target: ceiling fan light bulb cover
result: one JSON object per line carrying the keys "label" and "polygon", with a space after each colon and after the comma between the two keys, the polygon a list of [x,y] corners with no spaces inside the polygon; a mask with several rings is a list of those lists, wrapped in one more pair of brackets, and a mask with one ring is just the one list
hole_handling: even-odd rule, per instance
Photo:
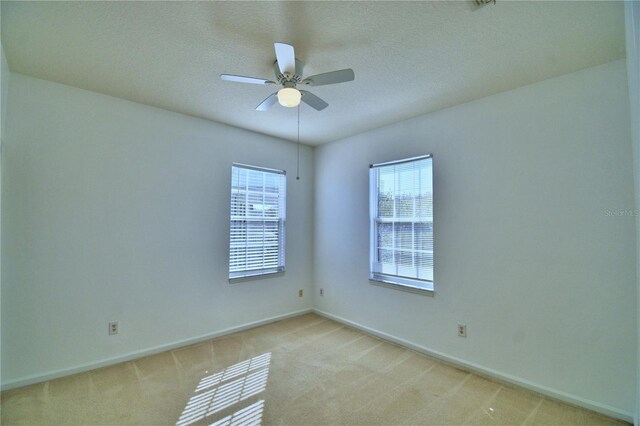
{"label": "ceiling fan light bulb cover", "polygon": [[301,100],[301,92],[294,88],[290,87],[286,87],[278,91],[277,95],[278,101],[282,106],[287,107],[295,107],[299,105]]}

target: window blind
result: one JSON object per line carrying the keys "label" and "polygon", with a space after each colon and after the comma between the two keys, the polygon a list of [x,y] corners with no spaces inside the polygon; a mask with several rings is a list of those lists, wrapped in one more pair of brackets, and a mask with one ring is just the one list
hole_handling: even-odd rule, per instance
{"label": "window blind", "polygon": [[433,290],[434,251],[433,244],[433,180],[431,155],[398,161],[372,165],[370,169],[370,214],[371,224],[370,279],[429,290]]}
{"label": "window blind", "polygon": [[284,271],[285,258],[284,251],[286,176],[284,171],[267,169],[244,165],[234,164],[232,168],[229,273],[230,279],[280,272]]}

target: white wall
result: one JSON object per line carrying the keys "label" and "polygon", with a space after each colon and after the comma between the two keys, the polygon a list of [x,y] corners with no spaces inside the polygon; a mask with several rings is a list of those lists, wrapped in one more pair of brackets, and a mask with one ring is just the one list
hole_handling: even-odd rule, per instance
{"label": "white wall", "polygon": [[[640,213],[640,92],[640,2],[626,1],[625,5],[626,49],[631,123],[633,146],[635,193],[635,210]],[[637,326],[638,338],[637,359],[639,364],[640,362],[640,273],[636,276],[637,284],[637,303],[638,321]],[[637,364],[636,406],[635,419],[635,424],[640,426],[640,365]],[[640,247],[640,215],[636,215],[636,247]],[[640,249],[639,248],[636,259],[637,271],[640,272]]]}
{"label": "white wall", "polygon": [[[5,123],[4,119],[7,114],[7,94],[9,86],[9,65],[4,55],[4,49],[0,42],[0,125],[0,200],[2,200],[2,142],[4,139],[4,135]],[[2,239],[2,202],[0,201],[0,240]],[[2,283],[2,269],[0,264],[0,283]],[[0,307],[0,324],[2,323],[2,310]],[[0,354],[2,354],[2,345],[0,342]],[[2,250],[0,247],[0,260],[2,257]],[[2,300],[0,297],[0,306],[2,305]],[[2,359],[2,356],[0,355],[0,360]],[[0,365],[2,365],[1,360]]]}
{"label": "white wall", "polygon": [[[2,141],[4,141],[6,109],[8,94],[8,85],[10,78],[10,73],[2,45],[0,43],[0,124],[0,199],[1,201],[2,185]],[[0,200],[0,241],[2,233],[1,230],[1,207],[2,205]],[[1,282],[1,267],[0,265],[0,284]],[[1,307],[0,309],[0,325],[1,323]],[[0,355],[1,353],[1,341],[0,343]],[[1,354],[0,356],[0,367],[1,365]],[[0,259],[1,257],[1,247],[0,249]],[[1,305],[1,298],[0,300],[0,307]]]}
{"label": "white wall", "polygon": [[[219,124],[13,73],[10,83],[8,128],[4,145],[2,236],[2,379],[5,387],[20,384],[55,373],[207,334],[311,307],[312,218],[313,152],[308,146],[301,149],[301,180],[295,181],[296,151],[295,144]],[[227,278],[230,179],[232,161],[287,170],[287,210],[286,273],[280,277],[229,284]],[[120,320],[120,335],[108,337],[107,321]],[[297,298],[298,288],[306,289],[307,297]]]}
{"label": "white wall", "polygon": [[[569,400],[629,419],[634,413],[636,349],[635,218],[630,215],[608,217],[606,211],[634,210],[629,112],[624,61],[617,61],[405,121],[319,147],[316,151],[314,260],[315,286],[324,289],[325,297],[316,296],[317,309],[372,329]],[[372,285],[368,281],[368,164],[433,153],[434,159],[435,298]],[[467,323],[468,338],[456,337],[456,323]]]}
{"label": "white wall", "polygon": [[4,135],[7,99],[8,87],[10,76],[9,68],[6,59],[3,48],[0,43],[1,57],[0,80],[0,94],[1,92],[0,101],[0,135]]}

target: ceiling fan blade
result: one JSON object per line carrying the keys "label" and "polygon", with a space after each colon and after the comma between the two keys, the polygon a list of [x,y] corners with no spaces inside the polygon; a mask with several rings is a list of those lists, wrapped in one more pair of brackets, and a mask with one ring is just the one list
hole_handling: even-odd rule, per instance
{"label": "ceiling fan blade", "polygon": [[306,103],[313,108],[319,111],[324,109],[329,105],[325,101],[313,94],[304,90],[300,90],[302,95],[301,100]]}
{"label": "ceiling fan blade", "polygon": [[290,76],[295,74],[295,56],[294,47],[290,45],[282,43],[274,43],[276,57],[280,71],[283,75],[287,72]]}
{"label": "ceiling fan blade", "polygon": [[352,69],[345,69],[341,70],[314,75],[307,78],[300,83],[312,86],[316,86],[332,84],[351,81],[355,79],[355,75]]}
{"label": "ceiling fan blade", "polygon": [[278,101],[277,97],[277,93],[273,93],[255,108],[258,111],[265,111],[273,105]]}
{"label": "ceiling fan blade", "polygon": [[236,75],[220,74],[220,78],[225,81],[256,84],[260,84],[264,85],[275,84],[275,82],[269,80],[251,77],[240,76]]}

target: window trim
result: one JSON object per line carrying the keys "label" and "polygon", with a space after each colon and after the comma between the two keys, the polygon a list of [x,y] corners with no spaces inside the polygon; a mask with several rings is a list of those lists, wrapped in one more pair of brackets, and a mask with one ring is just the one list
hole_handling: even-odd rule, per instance
{"label": "window trim", "polygon": [[[229,208],[229,226],[228,231],[229,241],[228,245],[227,276],[229,283],[233,283],[280,276],[285,273],[286,225],[286,171],[282,170],[237,163],[232,163],[231,174]],[[278,191],[278,195],[284,197],[284,202],[278,219],[272,221],[279,223],[280,233],[278,243],[278,256],[281,260],[281,265],[273,268],[267,268],[256,270],[247,270],[231,272],[231,251],[232,247],[231,236],[231,227],[234,220],[232,207],[233,199],[233,172],[234,168],[238,168],[282,175],[284,180],[281,188],[282,192]]]}
{"label": "window trim", "polygon": [[[370,232],[369,257],[369,280],[371,284],[403,291],[431,296],[435,294],[434,280],[428,280],[397,275],[386,274],[373,271],[372,262],[376,258],[377,242],[377,229],[376,225],[379,221],[378,212],[378,203],[373,204],[372,201],[378,197],[377,184],[371,178],[371,169],[395,165],[428,159],[432,160],[431,164],[432,172],[432,193],[433,191],[433,154],[428,154],[398,160],[379,163],[370,164],[369,187],[369,208],[370,212],[369,223]],[[431,288],[422,287],[415,283],[429,283]],[[431,225],[433,229],[434,222],[433,212],[432,217]],[[435,250],[432,248],[432,255],[435,259]]]}
{"label": "window trim", "polygon": [[263,272],[255,274],[249,274],[241,276],[233,277],[228,278],[229,283],[234,283],[262,279],[275,278],[273,277],[283,276],[285,272],[284,269],[270,272]]}

